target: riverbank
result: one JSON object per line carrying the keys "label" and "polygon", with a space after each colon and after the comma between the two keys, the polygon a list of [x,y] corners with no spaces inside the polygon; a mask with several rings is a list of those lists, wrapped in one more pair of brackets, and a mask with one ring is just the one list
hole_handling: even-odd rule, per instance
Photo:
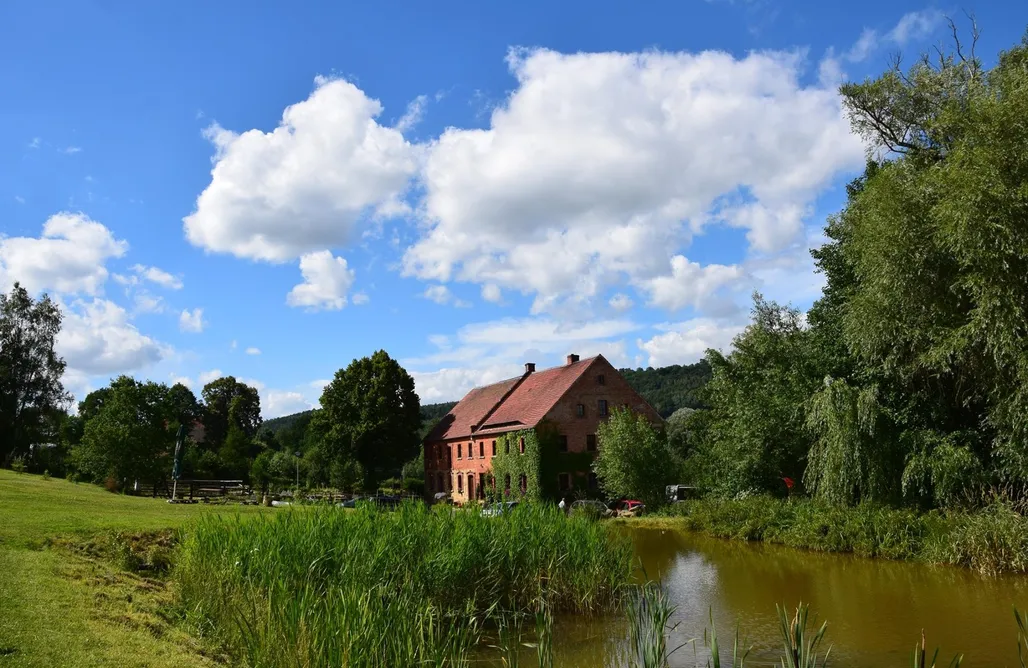
{"label": "riverbank", "polygon": [[1028,518],[1008,503],[996,502],[974,512],[919,512],[866,504],[845,508],[833,506],[808,499],[776,499],[768,497],[752,497],[738,500],[703,499],[679,502],[665,509],[658,515],[624,521],[633,525],[683,529],[734,540],[761,541],[814,551],[849,553],[865,557],[921,561],[965,567],[986,575],[1006,573],[1028,574]]}
{"label": "riverbank", "polygon": [[173,591],[161,569],[166,566],[165,533],[207,514],[258,514],[269,511],[258,507],[185,505],[172,505],[159,500],[112,494],[97,486],[0,470],[0,597],[0,666],[7,668],[33,668],[117,666],[149,666],[173,668],[220,665],[201,643],[184,629],[175,616]]}

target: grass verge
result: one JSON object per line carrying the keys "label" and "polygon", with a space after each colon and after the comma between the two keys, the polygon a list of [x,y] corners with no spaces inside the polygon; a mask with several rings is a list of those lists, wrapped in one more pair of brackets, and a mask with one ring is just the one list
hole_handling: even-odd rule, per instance
{"label": "grass verge", "polygon": [[164,575],[175,528],[210,513],[253,514],[263,510],[255,507],[218,507],[169,505],[162,500],[115,495],[95,486],[0,470],[0,668],[86,667],[101,666],[176,668],[218,665],[221,659],[206,652],[182,627],[172,613],[176,598]]}

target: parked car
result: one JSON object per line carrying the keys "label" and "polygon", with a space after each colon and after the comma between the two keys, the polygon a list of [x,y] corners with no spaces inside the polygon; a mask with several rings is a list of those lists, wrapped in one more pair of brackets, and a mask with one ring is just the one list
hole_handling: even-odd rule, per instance
{"label": "parked car", "polygon": [[643,515],[645,512],[645,505],[641,502],[637,500],[622,500],[617,503],[615,507],[615,512],[618,517],[635,517]]}
{"label": "parked car", "polygon": [[394,509],[400,505],[402,501],[400,497],[389,495],[377,495],[366,498],[366,501],[370,502],[383,509]]}
{"label": "parked car", "polygon": [[344,500],[337,505],[342,508],[355,508],[356,504],[364,500],[364,497],[356,496]]}
{"label": "parked car", "polygon": [[501,515],[509,512],[517,506],[519,502],[517,501],[508,501],[502,502],[494,503],[486,507],[482,512],[483,515],[492,517]]}
{"label": "parked car", "polygon": [[573,502],[570,507],[570,513],[581,513],[607,519],[615,514],[606,504],[601,501],[592,499],[581,499]]}
{"label": "parked car", "polygon": [[699,488],[685,485],[667,485],[666,492],[668,502],[673,503],[689,499],[699,498],[700,494]]}

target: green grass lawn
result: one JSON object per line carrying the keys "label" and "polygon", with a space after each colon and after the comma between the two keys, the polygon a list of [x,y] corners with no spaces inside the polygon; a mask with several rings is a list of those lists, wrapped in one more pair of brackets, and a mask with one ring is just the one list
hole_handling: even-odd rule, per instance
{"label": "green grass lawn", "polygon": [[91,536],[111,531],[139,532],[181,527],[204,513],[249,514],[270,511],[253,506],[170,505],[163,500],[116,495],[90,485],[0,470],[0,668],[19,667],[155,666],[172,668],[218,665],[217,657],[212,657],[169,615],[175,597],[164,582],[124,571],[107,560],[82,555],[60,546],[67,541],[86,541]]}

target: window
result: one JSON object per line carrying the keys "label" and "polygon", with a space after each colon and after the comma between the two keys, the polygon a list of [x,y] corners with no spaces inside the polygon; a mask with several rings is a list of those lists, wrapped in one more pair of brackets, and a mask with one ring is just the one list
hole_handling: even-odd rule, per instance
{"label": "window", "polygon": [[468,499],[473,499],[475,496],[475,483],[474,474],[470,473],[467,476]]}
{"label": "window", "polygon": [[510,444],[509,439],[505,439],[505,454],[509,454],[510,452]]}
{"label": "window", "polygon": [[462,457],[462,444],[457,444],[457,459],[461,459]]}
{"label": "window", "polygon": [[457,475],[457,485],[458,493],[463,493],[463,475],[459,473]]}
{"label": "window", "polygon": [[522,494],[527,493],[527,477],[524,473],[519,476],[519,483],[520,489]]}
{"label": "window", "polygon": [[595,434],[588,434],[586,437],[586,449],[591,452],[596,451],[597,440]]}
{"label": "window", "polygon": [[519,445],[520,453],[524,455],[525,449],[525,440],[522,436],[519,440]]}
{"label": "window", "polygon": [[568,437],[565,435],[559,435],[559,448],[560,452],[568,452]]}
{"label": "window", "polygon": [[577,404],[576,411],[577,416],[580,417],[584,417],[585,413],[585,408],[584,404]]}
{"label": "window", "polygon": [[491,444],[491,454],[494,458],[497,454],[497,445],[495,440],[493,440]]}
{"label": "window", "polygon": [[437,457],[440,462],[442,462],[444,458],[444,449],[441,443],[440,445],[437,449]]}
{"label": "window", "polygon": [[558,484],[560,491],[565,492],[570,489],[570,477],[568,473],[559,473],[558,476]]}
{"label": "window", "polygon": [[593,472],[589,472],[589,480],[588,484],[590,489],[594,489],[598,488],[598,480],[597,475]]}
{"label": "window", "polygon": [[485,445],[484,441],[480,442],[479,443],[479,455],[480,459],[485,457],[484,451]]}
{"label": "window", "polygon": [[605,385],[605,376],[601,374],[597,377],[597,381],[599,385]]}
{"label": "window", "polygon": [[603,417],[607,416],[608,412],[608,405],[606,400],[598,400],[598,411],[600,416]]}
{"label": "window", "polygon": [[505,474],[504,483],[504,490],[506,494],[509,494],[511,487],[511,481],[510,474]]}

